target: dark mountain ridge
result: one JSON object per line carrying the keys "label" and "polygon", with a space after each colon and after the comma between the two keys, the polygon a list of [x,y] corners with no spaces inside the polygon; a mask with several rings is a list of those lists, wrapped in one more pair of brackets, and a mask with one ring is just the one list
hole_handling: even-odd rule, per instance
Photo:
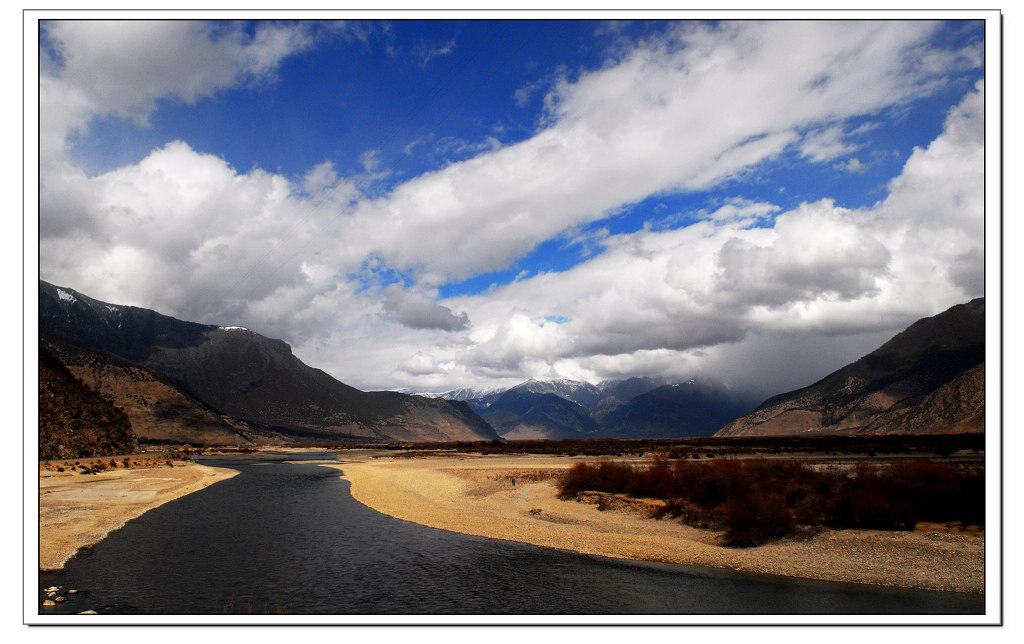
{"label": "dark mountain ridge", "polygon": [[549,392],[540,393],[524,388],[515,387],[505,392],[481,414],[504,439],[533,439],[546,438],[555,439],[589,437],[595,434],[599,428],[583,406],[573,401]]}
{"label": "dark mountain ridge", "polygon": [[[958,386],[948,389],[948,394],[971,402],[965,406],[940,401],[930,395],[969,371],[983,365],[985,358],[985,310],[983,297],[957,305],[935,316],[919,320],[872,352],[809,386],[769,398],[749,414],[733,421],[717,432],[719,436],[776,435],[810,433],[898,433],[902,431],[938,431],[955,425],[962,431],[983,431],[984,377],[961,379]],[[916,430],[900,429],[898,419],[922,403],[930,406],[943,405],[975,420],[966,425],[957,418],[942,420],[924,408],[919,409],[909,418],[933,418],[931,423],[917,423]],[[969,389],[980,389],[980,397]]]}
{"label": "dark mountain ridge", "polygon": [[601,435],[622,438],[704,437],[712,435],[724,424],[751,409],[757,403],[735,395],[725,388],[707,381],[690,380],[686,382],[662,386],[636,396],[626,403],[617,407],[603,418]]}
{"label": "dark mountain ridge", "polygon": [[[736,395],[723,385],[704,379],[692,379],[686,382],[670,384],[652,377],[635,377],[624,380],[607,381],[598,385],[572,380],[543,381],[532,379],[497,394],[489,394],[490,402],[480,407],[479,412],[505,439],[557,439],[610,437],[631,438],[707,436],[735,417],[750,410],[757,401]],[[486,399],[469,388],[460,393],[479,402]]]}
{"label": "dark mountain ridge", "polygon": [[103,351],[87,349],[44,335],[40,339],[40,345],[59,360],[72,375],[124,411],[140,441],[163,442],[196,445],[247,445],[280,442],[282,437],[219,413],[146,367]]}
{"label": "dark mountain ridge", "polygon": [[186,322],[145,309],[108,304],[67,289],[39,281],[40,332],[84,348],[104,351],[143,366],[224,415],[290,436],[331,440],[354,439],[370,441],[492,440],[499,438],[492,428],[465,404],[390,392],[364,392],[340,382],[324,372],[304,364],[294,356],[288,344],[239,327],[223,327]]}

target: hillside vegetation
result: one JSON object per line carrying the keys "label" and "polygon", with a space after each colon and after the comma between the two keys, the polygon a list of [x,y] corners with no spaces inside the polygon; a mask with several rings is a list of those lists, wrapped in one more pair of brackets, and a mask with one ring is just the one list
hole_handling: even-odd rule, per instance
{"label": "hillside vegetation", "polygon": [[43,460],[81,458],[130,453],[137,450],[137,437],[126,414],[76,378],[48,351],[41,344],[39,355],[39,458]]}

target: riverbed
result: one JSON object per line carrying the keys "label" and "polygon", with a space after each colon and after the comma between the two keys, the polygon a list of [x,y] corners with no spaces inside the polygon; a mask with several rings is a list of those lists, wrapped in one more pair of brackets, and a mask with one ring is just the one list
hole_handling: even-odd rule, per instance
{"label": "riverbed", "polygon": [[[207,465],[237,470],[238,475],[150,510],[67,562],[62,573],[40,573],[39,615],[90,619],[76,614],[89,611],[104,615],[184,616],[264,615],[358,616],[375,623],[394,615],[571,616],[634,616],[707,615],[712,621],[732,615],[967,615],[984,613],[984,598],[965,594],[875,588],[861,585],[820,582],[684,566],[618,560],[429,528],[383,515],[354,500],[337,470],[314,462],[296,462],[294,453],[278,461],[206,460]],[[54,585],[78,591],[53,607],[42,607],[43,589]]]}

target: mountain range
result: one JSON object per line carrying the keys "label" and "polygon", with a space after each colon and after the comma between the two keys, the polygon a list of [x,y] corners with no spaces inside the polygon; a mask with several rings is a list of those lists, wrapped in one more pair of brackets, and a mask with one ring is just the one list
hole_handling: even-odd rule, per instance
{"label": "mountain range", "polygon": [[[463,402],[412,396],[390,391],[364,392],[340,382],[319,369],[309,367],[294,356],[288,344],[241,327],[222,327],[178,320],[147,309],[104,303],[73,290],[39,281],[40,336],[45,341],[58,342],[92,353],[91,384],[112,401],[146,395],[137,391],[139,381],[160,382],[177,391],[176,400],[194,411],[196,422],[217,424],[218,439],[232,434],[232,441],[260,442],[261,435],[296,440],[417,441],[490,440],[499,438],[492,428]],[[145,430],[155,414],[135,412],[140,430]],[[165,438],[167,427],[152,434],[140,434],[140,438]],[[85,362],[64,352],[69,364]],[[111,356],[121,361],[103,357],[106,362],[97,366],[98,356]]]}
{"label": "mountain range", "polygon": [[147,309],[104,303],[70,289],[39,281],[40,348],[78,380],[126,413],[140,440],[201,444],[263,444],[298,440],[366,442],[592,438],[653,438],[814,434],[984,432],[984,298],[980,298],[915,323],[876,350],[805,388],[771,397],[761,403],[710,380],[696,377],[679,383],[645,376],[594,384],[571,379],[547,380],[530,379],[511,388],[465,389],[416,395],[391,391],[362,392],[298,360],[287,343],[238,327],[222,327],[178,320]]}
{"label": "mountain range", "polygon": [[985,310],[983,297],[918,321],[874,351],[809,386],[771,397],[760,403],[704,378],[672,383],[645,376],[596,384],[572,380],[529,380],[504,391],[463,389],[427,395],[465,401],[506,439],[554,439],[604,437],[627,438],[828,434],[891,434],[984,432],[984,394]]}
{"label": "mountain range", "polygon": [[505,439],[553,439],[606,437],[623,438],[667,438],[708,436],[733,418],[752,409],[758,401],[733,392],[723,385],[706,379],[692,379],[677,384],[651,377],[633,377],[628,379],[606,381],[597,385],[570,379],[546,380],[531,379],[506,390],[484,390],[462,389],[431,395],[453,400],[464,400]]}

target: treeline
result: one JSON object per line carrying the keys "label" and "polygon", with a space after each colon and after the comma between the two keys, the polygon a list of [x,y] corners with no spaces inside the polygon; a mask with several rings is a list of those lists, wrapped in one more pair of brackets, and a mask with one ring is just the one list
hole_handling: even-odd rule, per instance
{"label": "treeline", "polygon": [[949,434],[943,435],[831,436],[723,437],[712,437],[673,439],[625,439],[603,438],[550,440],[468,441],[413,443],[385,443],[319,442],[293,443],[297,447],[367,448],[414,452],[440,452],[447,451],[488,454],[540,454],[578,456],[612,456],[658,454],[670,459],[691,458],[708,458],[736,454],[752,455],[823,454],[872,456],[886,454],[921,455],[946,455],[963,450],[983,452],[985,444],[984,434]]}
{"label": "treeline", "polygon": [[750,459],[716,459],[708,461],[658,461],[646,468],[608,461],[596,464],[578,463],[561,478],[559,492],[561,499],[575,498],[582,491],[617,493],[666,501],[655,513],[655,518],[676,517],[688,525],[724,531],[723,540],[727,546],[755,546],[791,533],[799,525],[892,530],[912,530],[919,521],[949,522],[958,521],[968,525],[984,525],[984,467],[953,466],[920,460],[883,465],[859,464],[850,469],[817,470],[793,461]]}

